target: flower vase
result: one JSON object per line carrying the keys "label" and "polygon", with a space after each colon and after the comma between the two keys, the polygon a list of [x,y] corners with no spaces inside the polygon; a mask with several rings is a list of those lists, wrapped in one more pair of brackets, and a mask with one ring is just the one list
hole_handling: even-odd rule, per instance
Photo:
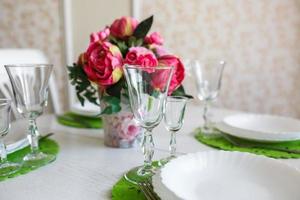
{"label": "flower vase", "polygon": [[[138,125],[136,122],[128,104],[121,103],[122,108],[120,112],[113,114],[108,114],[110,115],[105,114],[102,116],[104,133],[104,144],[107,146],[117,148],[130,148],[136,146],[139,142],[141,137],[142,129]],[[104,109],[104,105],[102,103],[100,108]]]}

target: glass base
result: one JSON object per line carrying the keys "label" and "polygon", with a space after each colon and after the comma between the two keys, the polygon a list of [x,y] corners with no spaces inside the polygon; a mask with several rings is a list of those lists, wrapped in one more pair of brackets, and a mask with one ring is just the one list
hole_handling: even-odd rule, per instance
{"label": "glass base", "polygon": [[16,172],[21,168],[21,164],[7,161],[8,162],[0,163],[0,176],[6,176],[12,174]]}
{"label": "glass base", "polygon": [[215,138],[220,137],[220,134],[212,127],[202,127],[201,130],[202,133],[205,137],[210,138]]}
{"label": "glass base", "polygon": [[151,179],[151,178],[154,174],[154,169],[151,168],[151,167],[147,169],[148,168],[144,168],[144,166],[138,166],[140,167],[136,167],[127,172],[124,176],[125,179],[130,182],[137,185],[137,184],[145,182],[147,180]]}
{"label": "glass base", "polygon": [[56,156],[51,154],[46,154],[42,152],[38,152],[36,153],[30,153],[26,155],[23,159],[24,163],[23,164],[24,167],[34,168],[42,166],[52,162],[56,159]]}

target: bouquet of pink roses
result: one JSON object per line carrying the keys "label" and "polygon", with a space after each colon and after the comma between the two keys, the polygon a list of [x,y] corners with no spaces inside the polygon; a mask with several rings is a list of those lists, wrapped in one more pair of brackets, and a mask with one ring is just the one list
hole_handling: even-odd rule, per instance
{"label": "bouquet of pink roses", "polygon": [[169,95],[186,95],[181,84],[184,78],[184,67],[181,61],[178,57],[167,52],[163,47],[163,39],[159,33],[155,32],[148,34],[153,21],[153,15],[140,23],[135,19],[130,17],[123,17],[114,21],[111,25],[98,32],[90,34],[90,43],[86,51],[80,55],[77,62],[72,66],[68,67],[71,83],[76,86],[77,96],[83,106],[85,98],[96,105],[99,91],[100,101],[104,103],[106,108],[102,109],[102,114],[110,114],[119,112],[121,109],[120,103],[122,98],[128,98],[127,87],[122,68],[123,64],[130,64],[150,67],[163,66],[173,66],[175,72],[172,77],[169,89]]}

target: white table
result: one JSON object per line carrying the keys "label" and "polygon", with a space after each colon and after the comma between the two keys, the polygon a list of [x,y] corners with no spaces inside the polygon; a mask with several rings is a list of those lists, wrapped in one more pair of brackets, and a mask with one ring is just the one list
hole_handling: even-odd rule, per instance
{"label": "white table", "polygon": [[[142,154],[139,148],[127,149],[117,149],[104,146],[103,141],[103,136],[100,130],[76,129],[59,125],[53,115],[46,115],[41,117],[37,122],[42,133],[55,132],[54,138],[58,141],[61,149],[56,161],[46,166],[19,177],[0,182],[0,200],[66,200],[81,200],[85,199],[90,200],[110,199],[111,191],[112,187],[126,171],[135,166],[142,164],[143,160]],[[185,123],[177,138],[178,152],[186,153],[207,150],[213,149],[201,144],[194,139],[192,131],[202,123],[201,115],[202,111],[200,107],[190,105],[187,110],[185,119]],[[168,150],[169,135],[162,124],[154,130],[154,138],[157,149],[155,152],[154,159],[158,159],[168,155]],[[24,132],[27,124],[23,121],[19,121],[12,125],[11,134],[18,132]],[[227,115],[234,113],[234,111],[224,110],[213,110],[216,121]],[[290,159],[283,161],[300,168],[300,159]]]}

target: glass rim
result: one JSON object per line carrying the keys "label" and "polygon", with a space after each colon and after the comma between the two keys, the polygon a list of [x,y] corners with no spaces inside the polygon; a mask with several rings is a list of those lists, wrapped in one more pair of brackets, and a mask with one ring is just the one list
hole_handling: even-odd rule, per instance
{"label": "glass rim", "polygon": [[136,65],[126,64],[122,66],[124,67],[122,68],[126,68],[139,69],[153,69],[151,70],[156,69],[174,69],[174,66],[161,66],[159,65],[154,67],[146,66]]}
{"label": "glass rim", "polygon": [[8,67],[53,67],[53,64],[45,63],[33,63],[29,64],[31,63],[28,63],[24,64],[8,64],[3,66],[7,68]]}

